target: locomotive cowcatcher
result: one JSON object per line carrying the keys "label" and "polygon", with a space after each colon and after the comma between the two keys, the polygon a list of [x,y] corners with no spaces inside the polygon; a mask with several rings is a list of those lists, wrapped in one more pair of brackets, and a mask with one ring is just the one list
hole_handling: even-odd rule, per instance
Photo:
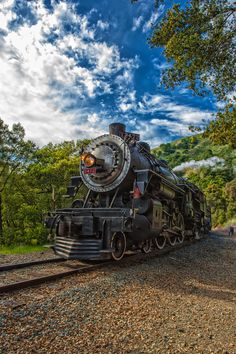
{"label": "locomotive cowcatcher", "polygon": [[145,253],[150,252],[152,246],[163,249],[167,241],[172,247],[177,243],[182,243],[184,239],[189,237],[200,238],[209,232],[211,225],[210,211],[207,205],[205,197],[200,189],[186,180],[175,175],[165,161],[157,159],[150,151],[150,147],[147,143],[139,141],[139,134],[125,132],[125,125],[118,123],[114,123],[109,126],[109,133],[96,138],[87,146],[81,157],[80,170],[80,176],[71,177],[71,184],[67,189],[67,196],[75,198],[77,193],[83,185],[87,187],[87,193],[84,199],[74,199],[70,208],[56,210],[48,223],[55,232],[55,241],[54,250],[56,254],[69,259],[94,260],[113,259],[119,261],[127,250],[140,249]]}

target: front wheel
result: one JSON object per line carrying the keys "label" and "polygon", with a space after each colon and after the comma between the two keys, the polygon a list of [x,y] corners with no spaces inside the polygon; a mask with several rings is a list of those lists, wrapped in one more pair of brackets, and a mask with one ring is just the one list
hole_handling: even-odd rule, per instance
{"label": "front wheel", "polygon": [[124,233],[122,232],[115,232],[112,237],[111,243],[111,247],[113,250],[112,254],[111,252],[112,259],[118,261],[122,259],[125,253],[126,249],[126,237]]}

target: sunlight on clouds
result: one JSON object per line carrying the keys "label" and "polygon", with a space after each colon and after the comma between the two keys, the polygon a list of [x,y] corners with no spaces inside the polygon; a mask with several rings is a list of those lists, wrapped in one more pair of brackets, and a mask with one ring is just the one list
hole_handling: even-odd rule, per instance
{"label": "sunlight on clouds", "polygon": [[180,122],[176,122],[170,121],[166,119],[161,119],[155,118],[150,121],[150,124],[157,127],[167,128],[169,132],[173,133],[176,135],[185,136],[190,134],[190,132],[187,125],[184,124]]}
{"label": "sunlight on clouds", "polygon": [[88,122],[93,123],[94,123],[98,122],[100,118],[99,117],[96,113],[94,113],[89,116],[88,117]]}
{"label": "sunlight on clouds", "polygon": [[[139,100],[135,106],[134,101],[132,108],[136,113],[145,117],[148,115],[153,118],[146,120],[146,118],[143,122],[139,119],[136,126],[142,131],[142,136],[151,142],[153,148],[161,143],[170,141],[171,136],[186,136],[191,134],[189,126],[193,124],[200,125],[205,125],[204,121],[212,118],[212,113],[207,111],[203,111],[199,109],[185,105],[175,103],[177,102],[172,101],[170,97],[160,94],[157,95],[145,94],[140,102]],[[130,108],[127,104],[127,102],[124,97],[124,101],[122,107],[120,104],[120,109],[126,112]],[[159,114],[159,116],[155,116]]]}
{"label": "sunlight on clouds", "polygon": [[[94,125],[101,121],[96,113],[87,114],[89,107],[81,111],[81,108],[76,108],[77,103],[88,98],[92,99],[99,95],[113,93],[110,84],[112,74],[115,79],[122,76],[123,80],[118,79],[117,84],[121,89],[125,88],[132,78],[132,72],[137,66],[137,59],[125,59],[121,57],[119,49],[116,45],[109,45],[105,42],[99,42],[95,40],[96,27],[90,26],[87,16],[76,13],[75,6],[64,1],[58,2],[52,1],[52,11],[45,8],[42,0],[28,3],[36,20],[32,23],[26,22],[17,26],[11,31],[8,27],[9,23],[17,17],[13,10],[14,1],[1,1],[0,6],[0,28],[6,32],[0,39],[1,50],[0,55],[0,116],[9,124],[20,121],[25,128],[28,137],[43,145],[49,141],[57,142],[67,139],[90,137],[98,133]],[[96,26],[103,30],[107,29],[109,24],[99,19]],[[70,25],[72,30],[66,32],[65,27],[66,22]],[[86,60],[89,64],[88,66],[80,65],[81,60]],[[64,108],[69,105],[76,107],[71,111]],[[48,36],[56,36],[53,40],[48,41]],[[99,132],[104,133],[103,124]],[[108,124],[104,121],[104,126]]]}
{"label": "sunlight on clouds", "polygon": [[90,61],[94,63],[96,66],[95,72],[97,72],[109,74],[115,70],[118,71],[121,67],[122,69],[122,64],[120,60],[120,54],[118,48],[115,46],[109,46],[105,43],[101,43],[92,43],[94,44],[87,47],[89,54]]}
{"label": "sunlight on clouds", "polygon": [[81,115],[80,119],[80,123],[76,126],[76,134],[78,139],[80,139],[85,136],[88,139],[94,139],[95,137],[103,135],[108,133],[108,125],[105,120],[101,120],[97,115],[96,112],[95,114],[89,115]]}
{"label": "sunlight on clouds", "polygon": [[136,91],[134,90],[130,91],[127,91],[125,95],[120,97],[119,103],[119,107],[120,111],[125,112],[126,112],[132,109],[135,110],[136,108]]}
{"label": "sunlight on clouds", "polygon": [[14,3],[14,0],[4,0],[0,1],[0,30],[7,31],[9,23],[16,18],[16,16],[11,10]]}
{"label": "sunlight on clouds", "polygon": [[134,106],[132,103],[121,103],[119,106],[120,110],[123,112],[125,112],[135,107]]}
{"label": "sunlight on clouds", "polygon": [[[158,54],[154,59],[148,46],[139,42],[137,52],[133,45],[136,38],[143,36],[142,29],[149,31],[152,25],[163,13],[163,6],[153,13],[153,4],[144,1],[137,5],[136,15],[121,21],[119,27],[114,14],[110,14],[114,5],[109,5],[109,12],[104,6],[97,3],[86,11],[79,1],[51,0],[50,10],[44,5],[46,1],[40,0],[19,2],[7,0],[0,0],[0,116],[7,123],[21,122],[26,129],[27,136],[42,145],[50,141],[55,142],[72,139],[90,138],[106,132],[110,122],[121,121],[127,124],[127,128],[141,133],[142,139],[150,142],[152,146],[168,141],[179,135],[189,135],[188,125],[201,123],[203,119],[211,119],[211,113],[182,103],[178,103],[173,96],[168,96],[169,92],[165,93],[153,94],[157,88],[156,70],[165,69],[169,64],[164,62]],[[114,36],[107,31],[112,28],[115,32]],[[127,52],[134,54],[126,58]],[[186,103],[188,98],[185,92]]]}
{"label": "sunlight on clouds", "polygon": [[137,112],[144,114],[151,113],[149,114],[154,114],[157,112],[161,112],[166,114],[164,115],[173,119],[178,120],[185,124],[195,124],[200,123],[204,120],[208,120],[212,118],[212,112],[205,111],[185,105],[174,102],[167,96],[161,95],[155,95],[145,94],[140,102],[138,102],[137,108]]}

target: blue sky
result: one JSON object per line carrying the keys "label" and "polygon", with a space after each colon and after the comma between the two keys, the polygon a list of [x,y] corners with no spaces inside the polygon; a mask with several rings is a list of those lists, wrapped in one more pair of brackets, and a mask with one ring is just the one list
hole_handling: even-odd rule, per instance
{"label": "blue sky", "polygon": [[[142,138],[155,146],[189,134],[188,125],[201,123],[203,119],[210,119],[216,107],[216,103],[213,97],[199,98],[187,90],[185,84],[173,90],[167,90],[160,85],[161,70],[168,65],[159,48],[150,49],[147,40],[152,30],[152,24],[160,20],[173,1],[166,2],[155,11],[152,0],[141,0],[137,5],[132,5],[129,0],[92,0],[68,1],[42,0],[28,1],[0,0],[0,116],[8,125],[19,121],[26,129],[26,136],[41,145],[51,142],[60,142],[65,140],[91,138],[107,132],[109,123],[119,121],[127,124],[127,130],[139,132]],[[181,1],[183,7],[186,1]]]}

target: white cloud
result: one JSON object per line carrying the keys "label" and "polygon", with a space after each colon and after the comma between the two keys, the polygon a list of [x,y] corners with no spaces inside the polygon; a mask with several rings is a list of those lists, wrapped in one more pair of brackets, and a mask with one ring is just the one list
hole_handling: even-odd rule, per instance
{"label": "white cloud", "polygon": [[158,19],[164,12],[165,7],[164,5],[160,5],[157,10],[153,11],[149,20],[144,24],[143,28],[143,32],[148,32],[156,23]]}
{"label": "white cloud", "polygon": [[123,65],[120,59],[120,54],[117,46],[113,45],[114,46],[109,46],[104,42],[102,43],[94,43],[91,45],[87,46],[86,50],[87,50],[89,55],[89,59],[91,63],[95,64],[96,67],[95,72],[109,74],[114,71],[119,71],[123,66]]}
{"label": "white cloud", "polygon": [[126,112],[132,109],[136,109],[136,91],[134,90],[133,90],[126,92],[125,95],[120,97],[120,101],[119,108],[122,112]]}
{"label": "white cloud", "polygon": [[203,120],[207,120],[212,119],[212,112],[202,110],[185,105],[174,102],[167,96],[159,94],[155,95],[145,94],[142,99],[137,105],[137,112],[144,114],[154,114],[157,112],[161,112],[171,119],[178,120],[183,123],[188,125],[193,124],[201,124]]}
{"label": "white cloud", "polygon": [[155,119],[151,119],[150,123],[154,126],[161,128],[167,128],[168,131],[176,135],[185,136],[190,134],[190,132],[187,125],[184,124],[180,122],[174,122],[166,119],[162,119],[154,118]]}
{"label": "white cloud", "polygon": [[[171,135],[180,136],[191,135],[189,128],[190,125],[194,124],[202,126],[205,124],[203,120],[207,120],[212,118],[212,113],[208,111],[203,111],[197,108],[192,107],[174,102],[171,98],[162,94],[150,95],[152,94],[145,94],[140,101],[136,102],[135,100],[130,103],[125,96],[120,106],[121,111],[126,112],[130,109],[132,109],[140,115],[151,116],[148,121],[146,118],[144,122],[137,121],[136,128],[140,129],[142,135],[142,139],[147,139],[151,144],[153,148],[158,145],[169,141]],[[164,133],[166,130],[167,134]]]}
{"label": "white cloud", "polygon": [[93,123],[97,123],[99,120],[100,119],[97,113],[94,113],[88,116],[88,122]]}
{"label": "white cloud", "polygon": [[136,31],[141,25],[143,21],[143,16],[138,16],[140,17],[134,18],[133,23],[132,31]]}
{"label": "white cloud", "polygon": [[[134,127],[134,131],[139,133],[141,137],[141,140],[149,142],[152,148],[156,147],[163,143],[166,143],[170,141],[170,134],[176,135],[185,136],[190,134],[188,127],[180,122],[174,122],[164,119],[154,118],[150,120],[142,120],[137,118],[129,119],[129,125],[132,125]],[[163,130],[167,132],[167,134],[163,134]]]}
{"label": "white cloud", "polygon": [[227,100],[223,101],[216,101],[215,106],[220,110],[224,110],[227,104],[231,102],[233,104],[235,104],[236,98],[236,92],[235,90],[231,92],[227,95]]}
{"label": "white cloud", "polygon": [[[52,1],[52,10],[46,9],[42,0],[33,1],[27,3],[35,17],[34,23],[26,21],[10,30],[8,25],[16,16],[13,10],[14,1],[5,0],[0,2],[0,29],[5,30],[5,35],[0,40],[0,116],[8,125],[19,121],[25,128],[28,137],[40,144],[44,144],[50,141],[57,142],[67,139],[81,138],[93,135],[95,126],[98,121],[98,117],[95,112],[88,114],[88,107],[84,111],[80,108],[66,109],[71,105],[76,107],[77,103],[84,102],[88,99],[92,99],[99,95],[112,93],[110,82],[115,81],[123,91],[132,80],[132,72],[137,66],[137,59],[122,59],[118,46],[109,45],[105,42],[99,42],[95,40],[96,28],[90,25],[87,16],[76,14],[75,6],[65,1]],[[103,30],[108,29],[108,24],[100,20],[96,25]],[[65,29],[65,23],[69,23],[72,29],[69,33]],[[82,60],[88,62],[88,66],[80,65]],[[48,41],[48,36],[55,36],[54,40]],[[104,132],[103,126],[101,124],[99,132]],[[95,134],[99,133],[95,128]]]}
{"label": "white cloud", "polygon": [[130,110],[135,107],[134,106],[132,103],[121,103],[119,106],[120,110],[123,112],[129,111]]}
{"label": "white cloud", "polygon": [[152,60],[154,68],[161,71],[171,67],[171,64],[166,62],[161,62],[160,59],[155,58],[154,60],[153,58],[153,62]]}
{"label": "white cloud", "polygon": [[207,121],[212,118],[212,113],[210,112],[204,111],[194,108],[182,105],[168,104],[170,105],[166,105],[165,109],[171,113],[167,113],[167,116],[174,119],[178,119],[183,122],[187,124],[200,124],[205,120]]}
{"label": "white cloud", "polygon": [[97,23],[97,28],[100,28],[101,30],[105,30],[109,28],[109,23],[105,22],[101,21],[103,20],[98,20]]}
{"label": "white cloud", "polygon": [[95,137],[103,135],[108,133],[108,127],[106,123],[104,128],[103,124],[99,124],[99,126],[97,126],[97,123],[91,122],[85,120],[85,121],[80,123],[77,128],[76,131],[78,140],[79,139],[81,139],[85,137],[88,139],[94,139]]}
{"label": "white cloud", "polygon": [[8,24],[13,20],[17,17],[16,16],[11,10],[12,7],[14,3],[14,0],[3,0],[0,4],[0,29],[6,31],[8,28]]}
{"label": "white cloud", "polygon": [[154,124],[149,121],[144,121],[137,119],[135,119],[134,124],[134,132],[136,132],[140,134],[140,137],[141,141],[145,141],[149,143],[151,146],[153,148],[161,144],[162,143],[167,142],[166,137],[161,136],[158,131],[156,124]]}
{"label": "white cloud", "polygon": [[175,171],[180,171],[184,170],[188,168],[193,168],[193,169],[197,168],[206,167],[220,167],[225,164],[225,160],[216,156],[203,160],[199,160],[199,161],[192,160],[188,162],[183,163],[173,169]]}

